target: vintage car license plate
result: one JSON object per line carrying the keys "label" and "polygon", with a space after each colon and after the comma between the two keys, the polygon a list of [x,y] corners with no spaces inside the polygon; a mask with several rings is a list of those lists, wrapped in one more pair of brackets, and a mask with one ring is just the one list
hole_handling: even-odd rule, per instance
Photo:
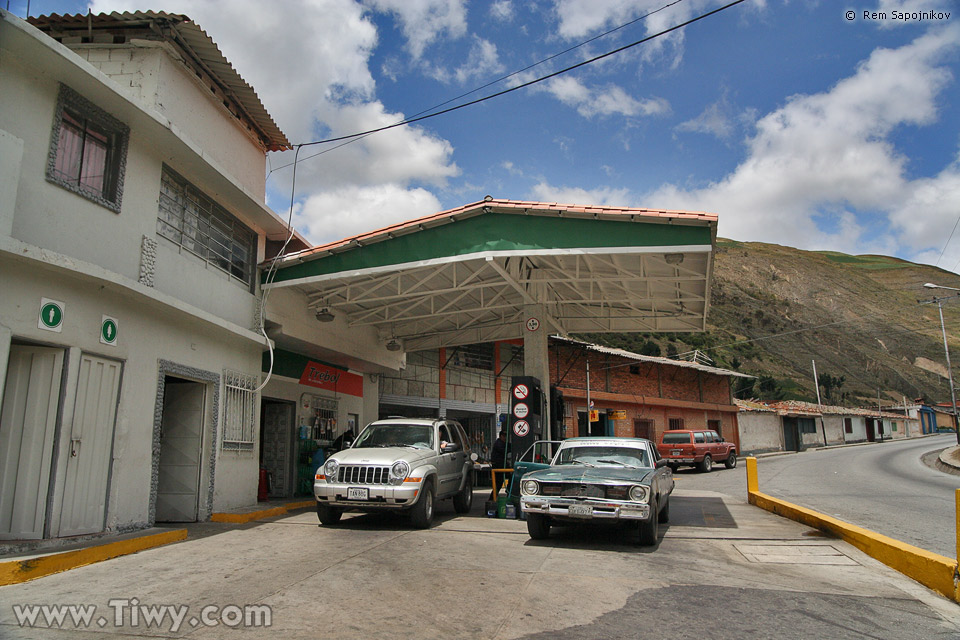
{"label": "vintage car license plate", "polygon": [[351,487],[348,488],[347,497],[350,500],[368,500],[369,494],[368,488],[363,488]]}
{"label": "vintage car license plate", "polygon": [[588,505],[570,505],[568,508],[568,514],[571,516],[589,517],[592,516],[592,507]]}

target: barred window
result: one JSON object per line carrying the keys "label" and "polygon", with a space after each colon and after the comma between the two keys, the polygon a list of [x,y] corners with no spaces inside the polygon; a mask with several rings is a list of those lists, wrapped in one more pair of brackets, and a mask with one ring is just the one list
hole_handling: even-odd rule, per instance
{"label": "barred window", "polygon": [[679,430],[684,428],[684,420],[681,418],[669,418],[668,427],[671,430]]}
{"label": "barred window", "polygon": [[256,245],[256,234],[221,206],[216,203],[178,174],[164,164],[161,179],[161,188],[159,200],[158,233],[214,266],[246,284],[252,286],[255,267]]}
{"label": "barred window", "polygon": [[222,449],[244,451],[253,450],[258,406],[256,389],[259,382],[258,376],[243,373],[224,369],[223,377],[224,383],[224,397]]}
{"label": "barred window", "polygon": [[119,213],[120,209],[129,133],[129,127],[81,96],[65,85],[61,85],[57,105],[46,174],[47,180]]}

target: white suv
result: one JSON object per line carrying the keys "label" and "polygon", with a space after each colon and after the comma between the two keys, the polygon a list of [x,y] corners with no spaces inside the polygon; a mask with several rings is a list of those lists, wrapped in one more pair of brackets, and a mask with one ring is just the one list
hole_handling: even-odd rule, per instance
{"label": "white suv", "polygon": [[390,510],[408,510],[414,526],[427,529],[432,523],[435,499],[452,498],[457,513],[469,512],[472,504],[473,490],[472,478],[473,462],[466,433],[457,421],[397,418],[376,421],[368,425],[349,448],[332,455],[317,472],[314,485],[318,517],[323,525],[337,524],[345,510],[375,511]]}

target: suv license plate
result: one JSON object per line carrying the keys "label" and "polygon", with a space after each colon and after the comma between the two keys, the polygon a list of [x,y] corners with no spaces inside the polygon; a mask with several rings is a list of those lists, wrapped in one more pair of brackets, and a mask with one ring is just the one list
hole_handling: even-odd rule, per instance
{"label": "suv license plate", "polygon": [[347,493],[347,499],[352,500],[368,500],[369,492],[368,488],[361,488],[349,487]]}
{"label": "suv license plate", "polygon": [[679,455],[682,453],[681,450],[679,450],[675,449],[670,451],[671,455]]}
{"label": "suv license plate", "polygon": [[568,508],[568,514],[571,516],[588,517],[592,517],[592,507],[588,505],[570,505]]}

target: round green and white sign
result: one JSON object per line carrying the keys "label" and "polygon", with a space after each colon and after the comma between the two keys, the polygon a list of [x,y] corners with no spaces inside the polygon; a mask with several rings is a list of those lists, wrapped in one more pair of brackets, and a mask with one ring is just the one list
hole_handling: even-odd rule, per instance
{"label": "round green and white sign", "polygon": [[100,342],[104,344],[115,346],[117,344],[118,332],[118,327],[116,319],[104,315],[102,318],[100,337]]}
{"label": "round green and white sign", "polygon": [[41,304],[38,321],[38,328],[50,331],[61,332],[63,322],[65,306],[63,302],[45,298],[41,298]]}

